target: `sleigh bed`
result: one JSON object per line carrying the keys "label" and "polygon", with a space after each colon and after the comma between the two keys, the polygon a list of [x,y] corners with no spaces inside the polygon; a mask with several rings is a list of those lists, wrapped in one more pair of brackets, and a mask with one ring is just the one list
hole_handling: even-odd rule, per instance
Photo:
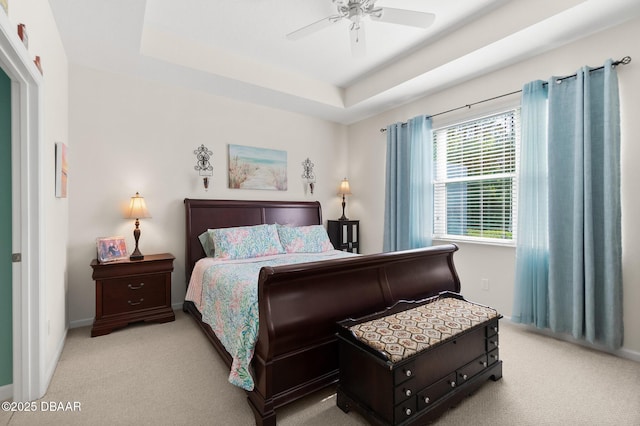
{"label": "sleigh bed", "polygon": [[[336,322],[348,318],[355,318],[387,308],[400,300],[420,300],[445,291],[460,292],[460,282],[453,263],[453,253],[458,249],[454,244],[423,249],[368,255],[262,268],[257,279],[258,314],[259,320],[257,340],[250,368],[254,384],[253,390],[247,391],[248,401],[254,413],[257,425],[276,425],[276,409],[338,381],[338,350]],[[188,284],[197,261],[206,257],[199,236],[209,229],[270,224],[293,226],[322,225],[321,205],[317,202],[248,201],[185,199],[186,219],[186,251],[185,270]],[[202,321],[202,314],[191,301],[185,301],[184,310],[192,315],[226,363],[231,366],[233,359],[208,324]]]}

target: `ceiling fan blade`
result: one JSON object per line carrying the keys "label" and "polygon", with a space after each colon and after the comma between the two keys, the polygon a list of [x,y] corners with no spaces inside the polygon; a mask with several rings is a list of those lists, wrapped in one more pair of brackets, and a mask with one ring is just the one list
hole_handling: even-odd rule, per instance
{"label": "ceiling fan blade", "polygon": [[366,39],[365,35],[364,26],[362,22],[357,26],[355,25],[350,29],[351,47],[352,56],[357,57],[361,57],[365,56],[366,52]]}
{"label": "ceiling fan blade", "polygon": [[336,22],[342,18],[340,15],[333,15],[310,24],[292,32],[286,35],[286,38],[290,40],[298,40],[309,35],[327,27],[331,25]]}
{"label": "ceiling fan blade", "polygon": [[422,28],[427,28],[435,21],[435,15],[430,13],[394,8],[382,7],[382,12],[380,16],[371,15],[371,19],[383,22],[398,24]]}

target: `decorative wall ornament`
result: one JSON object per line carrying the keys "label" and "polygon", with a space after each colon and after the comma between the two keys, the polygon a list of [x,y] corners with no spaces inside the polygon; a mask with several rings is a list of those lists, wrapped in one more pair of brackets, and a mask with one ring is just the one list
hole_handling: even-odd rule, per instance
{"label": "decorative wall ornament", "polygon": [[26,49],[28,49],[29,45],[29,41],[27,32],[25,24],[20,23],[17,27],[18,36],[23,43]]}
{"label": "decorative wall ornament", "polygon": [[212,176],[213,172],[213,168],[209,160],[210,160],[213,152],[203,145],[203,144],[199,147],[193,151],[197,158],[197,162],[194,168],[197,172],[198,170],[200,176],[203,176],[203,181],[205,190],[208,190],[209,184],[209,176]]}
{"label": "decorative wall ornament", "polygon": [[314,189],[316,180],[313,172],[314,162],[313,164],[308,157],[302,164],[303,168],[303,172],[302,177],[305,189],[305,194],[308,190],[312,195],[314,193]]}
{"label": "decorative wall ornament", "polygon": [[35,56],[34,61],[34,63],[41,74],[43,74],[42,63],[41,65],[41,60],[40,56]]}

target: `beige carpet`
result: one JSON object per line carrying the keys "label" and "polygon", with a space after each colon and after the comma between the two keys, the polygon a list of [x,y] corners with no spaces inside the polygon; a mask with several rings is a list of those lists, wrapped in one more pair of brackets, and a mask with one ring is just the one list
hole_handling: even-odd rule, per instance
{"label": "beige carpet", "polygon": [[[70,329],[61,359],[44,400],[36,402],[38,412],[11,413],[0,411],[0,425],[252,425],[254,420],[243,391],[227,383],[227,370],[215,351],[189,316],[176,311],[176,321],[171,323],[134,325],[105,336],[90,338],[90,328]],[[500,336],[503,379],[496,382],[488,381],[482,388],[439,419],[437,425],[640,425],[640,364],[533,333],[502,319]],[[346,414],[336,407],[334,389],[330,388],[277,411],[278,424],[283,426],[306,425],[362,425],[367,423],[355,413]],[[54,403],[80,403],[81,412],[41,412],[42,401],[47,405]]]}

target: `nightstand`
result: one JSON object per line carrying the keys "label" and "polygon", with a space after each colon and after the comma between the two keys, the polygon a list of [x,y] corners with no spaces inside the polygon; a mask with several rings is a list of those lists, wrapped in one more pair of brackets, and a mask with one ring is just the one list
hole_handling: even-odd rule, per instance
{"label": "nightstand", "polygon": [[100,263],[95,259],[90,263],[93,270],[92,277],[95,281],[96,289],[96,314],[91,333],[92,337],[108,334],[115,329],[122,327],[134,322],[143,321],[166,322],[175,320],[175,315],[171,306],[171,275],[175,257],[169,253],[146,255],[143,260],[134,261],[126,260],[107,263]]}
{"label": "nightstand", "polygon": [[328,220],[328,232],[329,238],[335,249],[345,251],[356,253],[359,253],[359,220]]}

